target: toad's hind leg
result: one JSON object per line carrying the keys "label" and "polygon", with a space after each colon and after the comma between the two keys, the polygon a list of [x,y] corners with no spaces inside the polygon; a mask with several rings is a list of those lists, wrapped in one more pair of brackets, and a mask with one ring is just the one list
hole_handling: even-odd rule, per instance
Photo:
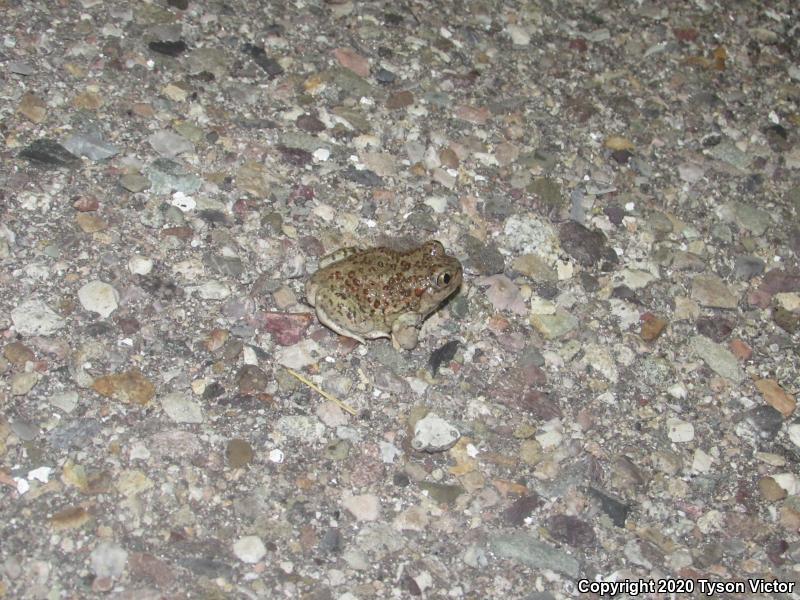
{"label": "toad's hind leg", "polygon": [[362,344],[366,343],[365,339],[357,334],[349,331],[337,323],[329,316],[336,306],[330,301],[327,295],[318,293],[316,299],[315,305],[317,317],[321,323],[340,335],[353,339]]}
{"label": "toad's hind leg", "polygon": [[337,262],[361,252],[361,249],[357,247],[343,247],[320,258],[318,264],[318,269],[324,268],[336,262]]}

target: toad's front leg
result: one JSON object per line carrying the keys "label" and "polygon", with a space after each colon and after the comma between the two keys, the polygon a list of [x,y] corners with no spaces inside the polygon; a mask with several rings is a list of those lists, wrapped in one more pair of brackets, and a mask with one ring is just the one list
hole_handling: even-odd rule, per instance
{"label": "toad's front leg", "polygon": [[392,324],[392,338],[393,346],[397,349],[410,350],[417,346],[420,320],[420,315],[416,313],[406,313],[399,316]]}

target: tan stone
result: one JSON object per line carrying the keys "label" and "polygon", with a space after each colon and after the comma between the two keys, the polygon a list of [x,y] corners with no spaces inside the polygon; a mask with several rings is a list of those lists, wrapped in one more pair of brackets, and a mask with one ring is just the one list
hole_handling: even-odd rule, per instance
{"label": "tan stone", "polygon": [[103,396],[112,398],[123,402],[143,405],[148,404],[155,394],[155,386],[139,371],[135,369],[130,371],[98,377],[93,383],[92,388]]}
{"label": "tan stone", "polygon": [[783,390],[776,380],[772,379],[760,379],[755,382],[756,387],[762,395],[765,401],[771,406],[780,412],[785,418],[790,416],[794,411],[796,405],[796,401],[794,397]]}

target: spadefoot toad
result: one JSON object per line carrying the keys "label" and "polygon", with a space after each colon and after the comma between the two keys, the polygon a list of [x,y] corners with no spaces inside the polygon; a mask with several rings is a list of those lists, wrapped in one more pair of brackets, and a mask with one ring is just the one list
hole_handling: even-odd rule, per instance
{"label": "spadefoot toad", "polygon": [[439,241],[429,241],[416,248],[403,253],[384,247],[368,249],[344,248],[321,259],[319,268],[306,283],[305,294],[309,303],[316,308],[316,314],[321,322],[337,333],[365,344],[365,339],[391,338],[396,347],[410,349],[416,346],[419,327],[423,320],[460,286],[462,279],[462,267],[457,259],[447,254]]}

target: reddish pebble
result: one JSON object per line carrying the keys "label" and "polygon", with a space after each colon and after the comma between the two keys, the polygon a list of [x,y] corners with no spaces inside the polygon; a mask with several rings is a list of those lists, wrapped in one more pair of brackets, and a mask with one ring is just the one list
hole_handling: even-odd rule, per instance
{"label": "reddish pebble", "polygon": [[239,199],[234,202],[233,209],[234,214],[241,215],[256,210],[256,204],[248,199]]}
{"label": "reddish pebble", "polygon": [[375,189],[372,193],[372,198],[377,202],[383,204],[389,203],[394,201],[396,197],[396,193],[391,190],[381,188]]}
{"label": "reddish pebble", "polygon": [[643,321],[641,329],[641,337],[646,341],[652,341],[658,338],[662,334],[668,323],[668,321],[650,313],[646,313],[640,318]]}
{"label": "reddish pebble", "polygon": [[414,96],[410,91],[404,90],[393,94],[386,100],[386,107],[391,110],[408,107],[414,102]]}
{"label": "reddish pebble", "polygon": [[588,44],[584,38],[577,38],[569,41],[569,48],[576,51],[581,52],[586,52],[588,49]]}
{"label": "reddish pebble", "polygon": [[193,235],[193,229],[188,226],[177,226],[165,228],[161,232],[162,236],[166,237],[169,236],[184,240],[191,239]]}
{"label": "reddish pebble", "polygon": [[455,109],[455,116],[458,118],[477,125],[484,125],[488,119],[490,115],[489,109],[485,107],[477,108],[465,105],[461,105]]}
{"label": "reddish pebble", "polygon": [[280,345],[287,346],[292,345],[300,341],[304,336],[307,329],[313,320],[313,316],[308,313],[291,313],[261,312],[256,315],[256,319],[262,328],[273,335],[276,342]]}
{"label": "reddish pebble", "polygon": [[744,361],[749,359],[752,354],[752,348],[746,343],[742,340],[737,338],[729,342],[729,348],[734,355],[740,360]]}
{"label": "reddish pebble", "polygon": [[112,590],[114,586],[114,580],[110,577],[105,576],[101,577],[97,577],[93,580],[91,588],[95,592],[108,592]]}
{"label": "reddish pebble", "polygon": [[126,335],[131,335],[139,331],[141,327],[139,322],[134,318],[124,318],[120,317],[122,318],[117,319],[117,323],[122,333]]}
{"label": "reddish pebble", "polygon": [[772,295],[766,292],[759,290],[749,290],[746,297],[747,303],[751,306],[756,306],[763,309],[769,307]]}
{"label": "reddish pebble", "polygon": [[72,205],[74,209],[80,212],[89,212],[96,211],[99,207],[99,202],[96,197],[92,196],[83,196],[76,198]]}
{"label": "reddish pebble", "polygon": [[350,48],[338,48],[333,51],[335,59],[336,58],[340,65],[352,71],[361,77],[367,77],[369,74],[369,63],[368,59],[362,56]]}
{"label": "reddish pebble", "polygon": [[699,30],[692,28],[674,28],[673,33],[678,40],[686,42],[691,42],[695,40],[699,35]]}

